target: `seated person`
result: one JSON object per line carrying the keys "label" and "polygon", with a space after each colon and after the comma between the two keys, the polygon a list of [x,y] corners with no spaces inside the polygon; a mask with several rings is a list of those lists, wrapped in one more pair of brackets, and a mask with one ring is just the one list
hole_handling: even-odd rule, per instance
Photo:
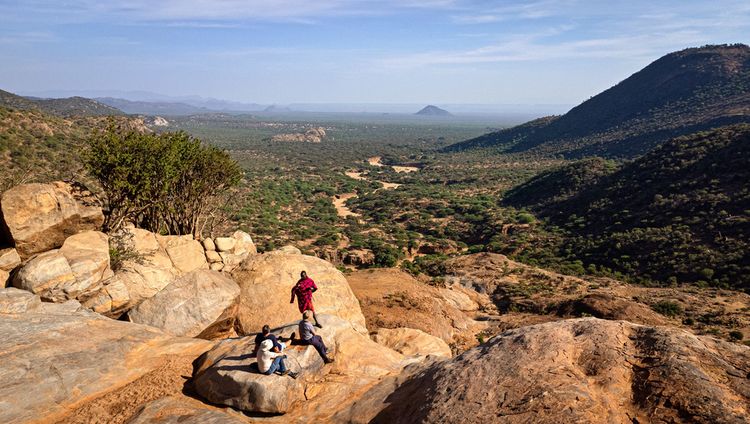
{"label": "seated person", "polygon": [[270,340],[273,342],[273,346],[272,351],[278,353],[279,353],[286,348],[286,345],[278,340],[278,339],[270,330],[270,326],[265,324],[262,328],[262,332],[257,334],[255,340],[255,344],[254,353],[256,353],[262,341],[266,340]]}
{"label": "seated person", "polygon": [[273,342],[270,340],[263,340],[260,344],[257,354],[257,363],[259,371],[263,374],[270,375],[278,371],[280,375],[288,375],[293,378],[297,378],[297,374],[289,371],[286,366],[284,361],[286,355],[272,351],[273,347]]}
{"label": "seated person", "polygon": [[313,323],[314,316],[312,311],[306,310],[303,314],[303,318],[299,325],[300,340],[298,344],[312,345],[317,351],[325,363],[329,364],[335,361],[327,356],[327,350],[321,337],[315,334]]}

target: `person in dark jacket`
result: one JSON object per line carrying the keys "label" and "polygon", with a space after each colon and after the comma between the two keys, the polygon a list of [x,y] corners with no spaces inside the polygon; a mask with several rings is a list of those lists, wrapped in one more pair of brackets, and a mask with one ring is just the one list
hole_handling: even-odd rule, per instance
{"label": "person in dark jacket", "polygon": [[271,340],[273,344],[272,352],[279,353],[286,348],[285,343],[280,342],[276,336],[270,330],[270,326],[265,324],[262,328],[262,332],[257,334],[255,340],[255,347],[254,352],[257,352],[260,345],[264,340]]}

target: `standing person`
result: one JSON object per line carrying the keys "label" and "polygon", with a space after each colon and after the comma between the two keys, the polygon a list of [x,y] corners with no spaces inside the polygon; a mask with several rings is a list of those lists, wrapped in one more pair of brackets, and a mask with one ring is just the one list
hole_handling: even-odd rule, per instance
{"label": "standing person", "polygon": [[278,371],[280,375],[288,375],[293,378],[297,378],[297,374],[288,370],[284,361],[286,355],[272,351],[273,347],[273,342],[270,340],[265,340],[260,343],[260,347],[256,355],[258,368],[261,373],[266,375],[270,375]]}
{"label": "standing person", "polygon": [[313,292],[317,291],[317,287],[314,281],[306,275],[306,271],[301,271],[300,278],[291,291],[291,298],[290,303],[293,303],[296,295],[298,302],[299,312],[305,314],[305,311],[311,311],[315,324],[318,328],[322,328],[322,326],[319,322],[315,313],[312,300],[312,296]]}
{"label": "standing person", "polygon": [[315,334],[314,328],[311,322],[311,318],[314,316],[312,311],[306,310],[303,314],[302,320],[299,324],[300,344],[312,345],[317,351],[327,365],[335,361],[327,356],[327,349],[321,337]]}

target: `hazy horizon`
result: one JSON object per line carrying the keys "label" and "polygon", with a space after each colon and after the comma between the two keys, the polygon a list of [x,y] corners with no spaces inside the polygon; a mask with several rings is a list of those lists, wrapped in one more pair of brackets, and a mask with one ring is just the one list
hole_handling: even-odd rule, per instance
{"label": "hazy horizon", "polygon": [[0,1],[0,89],[31,95],[48,92],[147,91],[171,97],[196,96],[259,104],[450,105],[551,105],[569,108],[619,82],[666,53],[697,45],[750,42],[750,2],[737,0],[703,1],[665,1],[654,4],[641,0],[615,5],[583,0],[493,1],[451,0],[336,0],[302,1],[218,0],[209,3],[201,0],[161,1],[129,0],[112,4],[83,0],[60,3],[42,0]]}

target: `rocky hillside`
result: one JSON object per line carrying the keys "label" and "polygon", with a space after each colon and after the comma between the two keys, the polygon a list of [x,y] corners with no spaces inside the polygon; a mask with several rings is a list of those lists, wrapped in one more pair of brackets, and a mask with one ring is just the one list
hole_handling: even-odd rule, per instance
{"label": "rocky hillside", "polygon": [[573,158],[594,155],[609,157],[634,157],[642,154],[670,138],[733,123],[750,122],[750,47],[737,44],[686,49],[666,55],[620,83],[577,106],[563,116],[547,118],[518,127],[500,131],[450,146],[446,150],[455,151],[484,147],[492,147],[511,152],[533,152],[547,154],[561,154]]}
{"label": "rocky hillside", "polygon": [[0,107],[24,110],[38,110],[46,114],[62,117],[87,116],[118,116],[125,114],[120,110],[94,100],[81,97],[77,97],[50,99],[23,97],[10,93],[6,91],[0,90]]}
{"label": "rocky hillside", "polygon": [[[500,255],[465,255],[446,264],[445,280],[428,285],[396,270],[364,271],[346,276],[330,263],[289,246],[259,255],[250,236],[238,230],[229,236],[196,240],[191,236],[164,236],[130,226],[110,235],[100,232],[104,214],[95,199],[75,185],[58,183],[18,185],[0,195],[3,235],[0,252],[0,423],[144,423],[161,422],[241,424],[262,421],[270,423],[463,422],[594,422],[745,422],[750,418],[747,376],[750,371],[750,347],[688,332],[677,321],[626,298],[636,292],[615,282],[594,284],[515,263]],[[288,302],[289,290],[303,268],[316,280],[315,306],[322,327],[316,329],[336,362],[326,365],[312,346],[297,344],[299,309]],[[298,376],[260,374],[253,350],[255,333],[266,323],[285,344],[286,363]],[[711,302],[724,298],[728,305],[749,304],[746,297],[729,298],[718,292]],[[511,306],[537,312],[538,318],[504,321],[521,317]],[[485,341],[502,329],[491,326],[499,321],[516,328]],[[746,307],[732,322],[747,327]],[[585,313],[602,318],[566,319],[569,315]],[[465,351],[467,335],[481,345]],[[685,298],[686,305],[709,304]],[[533,320],[557,322],[528,326]]]}
{"label": "rocky hillside", "polygon": [[518,207],[528,207],[578,236],[570,247],[587,263],[599,264],[634,275],[640,275],[663,281],[705,281],[713,284],[746,288],[750,287],[750,260],[748,256],[750,235],[750,189],[747,184],[750,179],[750,125],[738,125],[673,139],[634,162],[615,168],[600,160],[588,160],[541,175],[512,191],[507,198],[508,202]]}
{"label": "rocky hillside", "polygon": [[[0,173],[0,191],[18,183],[37,181],[48,181],[56,179],[79,179],[83,176],[81,172],[80,152],[85,140],[97,131],[106,128],[109,117],[73,117],[63,118],[46,114],[35,108],[24,110],[17,108],[11,109],[0,106],[0,166],[5,171]],[[149,131],[140,119],[119,116],[110,118],[122,127],[141,131]]]}

